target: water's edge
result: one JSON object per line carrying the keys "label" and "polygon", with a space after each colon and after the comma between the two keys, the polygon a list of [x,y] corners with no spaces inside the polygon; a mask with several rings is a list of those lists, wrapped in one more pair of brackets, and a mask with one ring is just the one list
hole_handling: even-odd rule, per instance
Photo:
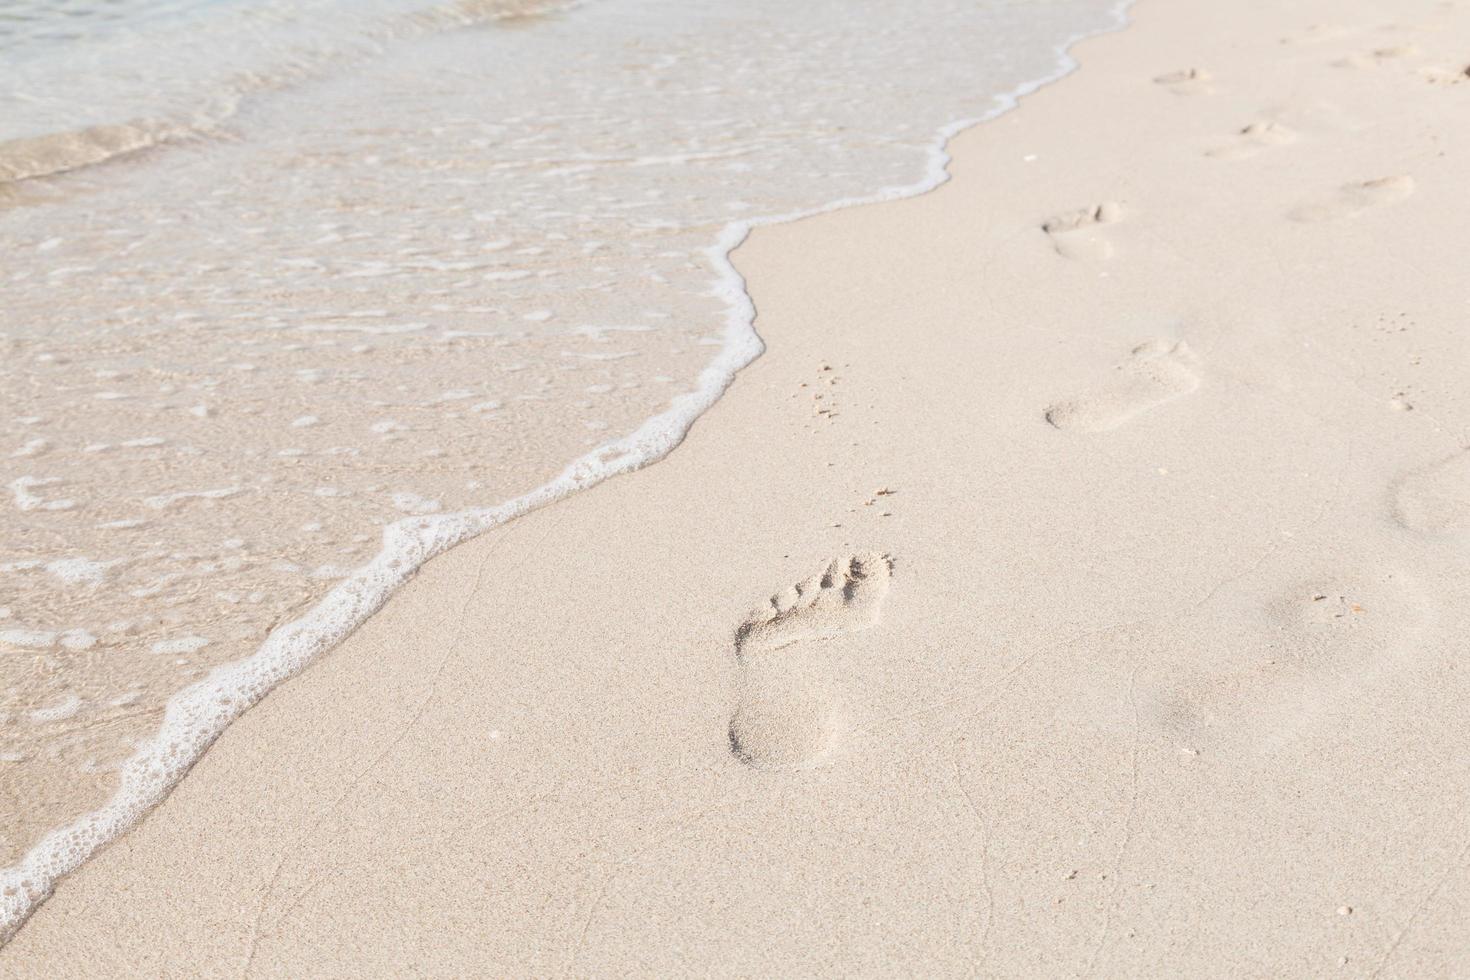
{"label": "water's edge", "polygon": [[949,143],[957,134],[1016,108],[1022,98],[1069,75],[1080,66],[1069,52],[1076,43],[1126,27],[1133,0],[1119,0],[1110,11],[1110,26],[1074,35],[1056,46],[1056,70],[993,98],[994,108],[978,117],[959,120],[940,128],[929,148],[924,177],[910,185],[886,188],[863,198],[846,198],[807,210],[727,224],[705,253],[714,274],[712,293],[727,305],[720,352],[699,374],[697,389],[679,396],[633,431],[574,460],[556,478],[526,494],[493,507],[397,521],[384,529],[382,548],[372,560],[345,579],[301,617],[272,631],[253,655],[220,667],[170,698],[159,731],[122,766],[118,789],[103,807],[45,835],[17,863],[0,871],[0,943],[7,942],[62,879],[158,805],[227,726],[282,682],[296,674],[355,630],[426,562],[470,538],[579,491],[659,461],[678,446],[698,418],[717,401],[738,374],[766,349],[755,328],[756,307],[730,257],[755,228],[794,221],[846,208],[916,197],[948,182]]}

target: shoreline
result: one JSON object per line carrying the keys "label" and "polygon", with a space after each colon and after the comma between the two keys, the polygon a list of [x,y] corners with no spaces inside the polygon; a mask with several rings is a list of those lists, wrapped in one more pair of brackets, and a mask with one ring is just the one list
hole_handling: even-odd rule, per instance
{"label": "shoreline", "polygon": [[958,134],[1015,109],[1022,98],[1069,75],[1078,67],[1069,49],[1090,37],[1126,28],[1127,10],[1135,0],[1116,0],[1111,28],[1074,35],[1057,46],[1055,72],[993,97],[994,108],[982,116],[950,122],[939,129],[930,145],[926,173],[911,185],[884,188],[864,197],[840,199],[799,212],[728,223],[704,253],[714,275],[710,288],[726,305],[723,347],[698,375],[696,391],[679,396],[632,432],[597,447],[568,463],[555,478],[517,497],[493,506],[428,517],[404,518],[384,529],[382,550],[301,615],[273,631],[254,654],[222,666],[170,697],[160,729],[121,769],[121,786],[103,806],[45,834],[13,865],[0,869],[0,944],[9,939],[60,880],[152,812],[227,727],[281,683],[300,673],[374,615],[426,562],[481,534],[610,479],[659,462],[680,445],[695,422],[723,396],[738,374],[762,354],[764,346],[754,327],[755,311],[743,278],[729,258],[756,229],[794,222],[848,208],[906,199],[931,192],[949,180],[947,144]]}
{"label": "shoreline", "polygon": [[[1218,10],[1202,2],[1141,5],[1129,29],[1080,42],[1084,73],[953,139],[949,182],[932,193],[762,229],[736,252],[769,347],[662,464],[561,500],[437,557],[346,640],[234,724],[155,813],[70,877],[0,954],[3,969],[364,973],[412,961],[427,972],[664,973],[703,964],[741,972],[1119,973],[1421,975],[1465,966],[1454,908],[1469,886],[1458,803],[1470,779],[1455,763],[1465,684],[1454,669],[1466,620],[1464,348],[1454,270],[1468,216],[1453,175],[1468,87],[1433,81],[1453,68],[1422,21],[1465,23],[1464,9],[1416,4],[1411,24],[1385,27],[1377,3]],[[1284,45],[1328,12],[1344,29]]]}

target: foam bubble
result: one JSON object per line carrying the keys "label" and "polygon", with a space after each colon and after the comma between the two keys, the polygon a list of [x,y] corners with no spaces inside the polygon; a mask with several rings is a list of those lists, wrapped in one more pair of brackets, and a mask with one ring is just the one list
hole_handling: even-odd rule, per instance
{"label": "foam bubble", "polygon": [[166,509],[186,500],[199,499],[213,500],[230,497],[242,492],[243,487],[231,487],[199,491],[187,491],[163,495],[151,496],[143,499],[144,505],[153,509]]}
{"label": "foam bubble", "polygon": [[80,652],[88,650],[94,647],[98,641],[95,635],[84,629],[71,629],[62,633],[60,637],[60,645],[69,651]]}
{"label": "foam bubble", "polygon": [[432,500],[410,492],[400,492],[392,495],[392,503],[395,509],[405,513],[414,514],[430,514],[442,509],[441,503],[437,500]]}
{"label": "foam bubble", "polygon": [[22,629],[0,630],[0,645],[8,646],[20,650],[48,650],[54,648],[58,639],[58,634],[53,631]]}
{"label": "foam bubble", "polygon": [[45,566],[45,571],[66,584],[97,585],[103,582],[108,564],[84,558],[75,558],[52,561]]}
{"label": "foam bubble", "polygon": [[195,652],[208,645],[209,640],[203,637],[191,635],[170,640],[159,641],[152,644],[150,648],[153,653],[163,655],[172,655]]}
{"label": "foam bubble", "polygon": [[59,701],[47,707],[34,710],[29,713],[28,718],[32,724],[42,724],[65,720],[75,716],[82,706],[83,702],[79,696],[71,692]]}

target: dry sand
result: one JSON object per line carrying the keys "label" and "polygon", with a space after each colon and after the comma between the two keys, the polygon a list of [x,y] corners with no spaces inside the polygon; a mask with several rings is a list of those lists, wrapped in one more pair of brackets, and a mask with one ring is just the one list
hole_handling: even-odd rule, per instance
{"label": "dry sand", "polygon": [[438,559],[351,639],[236,723],[153,816],[62,884],[0,956],[5,976],[721,975],[1445,976],[1470,973],[1470,817],[1466,813],[1470,673],[1459,664],[1470,619],[1470,309],[1465,281],[1470,9],[1464,2],[1140,3],[1134,28],[1080,46],[1081,72],[954,141],[953,181],[932,195],[762,230],[739,252],[769,348],[667,461],[538,512]]}

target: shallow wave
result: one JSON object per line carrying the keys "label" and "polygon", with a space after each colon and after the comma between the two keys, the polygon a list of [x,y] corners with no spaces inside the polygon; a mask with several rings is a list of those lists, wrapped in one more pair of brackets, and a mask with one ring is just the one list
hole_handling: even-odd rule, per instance
{"label": "shallow wave", "polygon": [[0,144],[0,184],[61,174],[202,134],[200,130],[167,120],[137,120],[119,124],[91,126],[77,131],[11,140]]}
{"label": "shallow wave", "polygon": [[[29,49],[25,37],[12,38],[8,49],[31,55],[12,69],[8,95],[0,100],[0,184],[54,176],[170,144],[216,137],[246,97],[299,84],[382,52],[386,45],[431,33],[494,24],[517,27],[575,6],[579,0],[453,0],[425,5],[422,0],[385,1],[332,12],[332,31],[305,26],[306,16],[286,6],[268,13],[247,5],[212,18],[201,32],[188,4],[143,5],[138,14],[148,13],[149,29],[122,31],[117,27],[97,38],[89,37],[84,26],[53,35],[38,28]],[[89,22],[83,14],[116,18],[104,8],[62,6],[63,22]],[[157,72],[139,69],[138,62],[160,62]],[[204,54],[181,58],[180,45]],[[52,51],[50,41],[64,41],[66,46]],[[196,36],[179,36],[187,25]],[[211,55],[210,46],[231,48]],[[5,140],[6,131],[22,134]]]}

